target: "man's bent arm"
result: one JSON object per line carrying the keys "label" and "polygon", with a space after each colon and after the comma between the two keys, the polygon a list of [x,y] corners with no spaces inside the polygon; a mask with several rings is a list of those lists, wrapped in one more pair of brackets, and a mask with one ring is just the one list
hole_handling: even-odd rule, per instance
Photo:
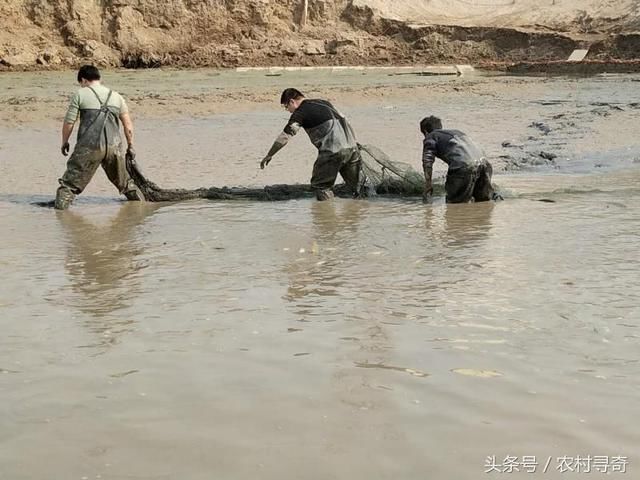
{"label": "man's bent arm", "polygon": [[127,143],[128,147],[133,147],[133,123],[128,112],[120,113],[120,119],[122,123]]}
{"label": "man's bent arm", "polygon": [[77,91],[74,95],[72,95],[63,121],[62,132],[62,146],[65,146],[68,142],[73,130],[79,115],[80,103],[80,96]]}
{"label": "man's bent arm", "polygon": [[425,184],[424,193],[425,197],[431,195],[433,191],[432,182],[432,178],[433,164],[435,160],[436,156],[436,140],[427,137],[424,142],[423,156],[422,157],[423,170],[425,178]]}
{"label": "man's bent arm", "polygon": [[424,195],[427,196],[431,196],[433,192],[432,181],[432,167],[424,167],[423,169],[425,178]]}
{"label": "man's bent arm", "polygon": [[266,156],[270,158],[274,156],[278,152],[288,143],[291,138],[292,137],[283,131],[276,139],[273,144]]}
{"label": "man's bent arm", "polygon": [[297,122],[291,122],[286,125],[282,133],[277,137],[269,151],[260,164],[260,168],[263,169],[269,164],[273,156],[282,149],[299,130],[300,126]]}

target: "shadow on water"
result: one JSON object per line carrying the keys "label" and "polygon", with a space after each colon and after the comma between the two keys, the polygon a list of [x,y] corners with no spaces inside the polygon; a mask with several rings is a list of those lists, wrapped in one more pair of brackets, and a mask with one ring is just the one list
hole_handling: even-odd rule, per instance
{"label": "shadow on water", "polygon": [[68,239],[65,268],[72,292],[68,301],[76,308],[86,315],[84,324],[89,331],[100,336],[96,345],[91,345],[86,347],[107,347],[117,342],[117,336],[130,330],[134,320],[126,315],[115,315],[119,311],[123,312],[132,305],[141,289],[142,281],[141,270],[145,268],[145,264],[137,258],[145,251],[138,234],[139,226],[158,210],[158,205],[130,202],[119,207],[117,214],[104,225],[97,225],[86,215],[72,211],[56,212],[57,218]]}

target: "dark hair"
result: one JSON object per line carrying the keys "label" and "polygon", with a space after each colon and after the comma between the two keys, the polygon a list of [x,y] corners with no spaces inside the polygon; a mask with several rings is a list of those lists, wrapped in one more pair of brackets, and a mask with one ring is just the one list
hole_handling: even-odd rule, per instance
{"label": "dark hair", "polygon": [[83,65],[78,72],[77,79],[79,83],[84,79],[88,81],[93,81],[100,80],[101,77],[98,68],[92,65]]}
{"label": "dark hair", "polygon": [[441,119],[437,117],[433,116],[429,116],[422,119],[420,123],[420,129],[422,133],[429,133],[434,130],[443,128]]}
{"label": "dark hair", "polygon": [[282,93],[280,101],[281,105],[287,105],[291,100],[303,97],[305,96],[298,90],[294,88],[286,88]]}

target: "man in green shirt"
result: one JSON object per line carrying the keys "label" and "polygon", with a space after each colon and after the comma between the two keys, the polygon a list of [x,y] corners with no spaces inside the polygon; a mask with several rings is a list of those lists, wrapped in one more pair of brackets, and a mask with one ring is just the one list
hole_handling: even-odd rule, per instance
{"label": "man in green shirt", "polygon": [[[69,139],[78,119],[79,123],[76,145],[67,163],[66,171],[59,180],[60,186],[56,192],[55,209],[66,210],[78,194],[82,193],[100,165],[113,185],[130,200],[144,200],[143,195],[133,182],[126,169],[125,159],[132,161],[136,158],[133,143],[133,126],[126,103],[120,94],[100,84],[100,72],[95,66],[85,65],[79,69],[77,79],[81,87],[72,97],[62,127],[62,140],[61,153],[66,157],[70,151]],[[128,147],[123,157],[122,142],[120,131],[120,123],[122,123]]]}

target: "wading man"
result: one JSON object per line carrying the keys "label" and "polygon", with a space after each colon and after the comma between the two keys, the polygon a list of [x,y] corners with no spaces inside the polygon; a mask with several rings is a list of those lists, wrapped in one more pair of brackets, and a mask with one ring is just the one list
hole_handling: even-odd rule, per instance
{"label": "wading man", "polygon": [[[100,165],[113,185],[130,200],[145,200],[126,171],[125,159],[133,161],[136,155],[133,146],[133,127],[125,100],[116,92],[100,84],[100,72],[95,66],[85,65],[79,69],[77,79],[81,87],[72,97],[62,127],[62,140],[61,153],[66,157],[70,151],[69,140],[78,118],[79,122],[76,145],[67,163],[66,171],[59,180],[60,186],[57,191],[54,208],[62,210],[67,209],[77,195],[84,190]],[[123,156],[120,128],[120,121],[123,125],[128,148]]]}
{"label": "wading man", "polygon": [[472,200],[479,202],[501,199],[499,195],[495,193],[491,184],[492,172],[492,166],[484,157],[482,150],[463,132],[456,130],[443,130],[441,120],[433,115],[423,119],[420,123],[420,129],[424,136],[422,161],[425,179],[424,200],[430,202],[432,194],[432,176],[433,164],[436,157],[444,161],[448,166],[445,187],[447,203],[466,203]]}
{"label": "wading man", "polygon": [[293,88],[288,88],[282,92],[280,103],[289,112],[291,116],[282,133],[278,136],[270,150],[259,165],[263,170],[269,163],[277,152],[285,146],[301,127],[306,131],[312,143],[318,150],[318,156],[314,164],[311,181],[311,185],[315,191],[318,200],[325,200],[333,198],[332,188],[339,173],[351,189],[355,198],[360,195],[365,179],[361,171],[361,159],[354,133],[346,118],[337,111],[329,102],[324,100],[306,99],[301,92]]}

